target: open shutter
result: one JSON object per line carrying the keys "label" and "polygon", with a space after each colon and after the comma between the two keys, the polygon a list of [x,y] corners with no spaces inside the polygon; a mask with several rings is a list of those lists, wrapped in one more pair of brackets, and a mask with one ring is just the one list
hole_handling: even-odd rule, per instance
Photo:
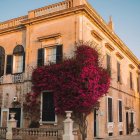
{"label": "open shutter", "polygon": [[0,58],[0,76],[3,76],[4,74],[4,69],[5,59],[5,55],[1,55]]}
{"label": "open shutter", "polygon": [[44,65],[44,48],[40,48],[42,49],[38,49],[38,55],[37,66],[39,67]]}
{"label": "open shutter", "polygon": [[7,59],[6,70],[6,74],[11,74],[12,73],[13,63],[13,56],[11,55],[7,55]]}
{"label": "open shutter", "polygon": [[56,50],[56,63],[60,63],[62,61],[63,55],[63,45],[57,45]]}
{"label": "open shutter", "polygon": [[23,73],[25,70],[25,51],[23,54]]}

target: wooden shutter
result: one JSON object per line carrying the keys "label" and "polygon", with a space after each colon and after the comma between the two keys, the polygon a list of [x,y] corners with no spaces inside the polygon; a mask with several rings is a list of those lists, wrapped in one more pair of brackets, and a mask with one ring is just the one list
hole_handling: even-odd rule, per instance
{"label": "wooden shutter", "polygon": [[119,101],[119,122],[122,122],[122,101]]}
{"label": "wooden shutter", "polygon": [[112,98],[108,98],[108,122],[113,122],[113,117],[112,114],[113,116],[112,111]]}
{"label": "wooden shutter", "polygon": [[38,49],[38,53],[37,66],[39,67],[44,65],[44,48],[40,48],[42,49]]}
{"label": "wooden shutter", "polygon": [[6,74],[11,74],[12,73],[13,63],[13,56],[11,55],[7,55],[7,59],[6,70]]}
{"label": "wooden shutter", "polygon": [[121,78],[120,75],[120,64],[121,63],[117,62],[117,80],[119,83],[121,79],[119,78]]}
{"label": "wooden shutter", "polygon": [[55,121],[55,110],[54,106],[53,93],[48,92],[44,92],[46,93],[43,93],[43,98],[42,102],[43,100],[42,111],[42,121],[46,121],[53,122]]}
{"label": "wooden shutter", "polygon": [[140,88],[139,83],[140,85],[139,81],[139,77],[137,77],[137,92],[140,92]]}
{"label": "wooden shutter", "polygon": [[132,72],[130,72],[130,89],[133,89],[133,85],[132,78]]}
{"label": "wooden shutter", "polygon": [[4,74],[4,69],[5,59],[5,55],[3,53],[0,57],[0,76],[3,76]]}
{"label": "wooden shutter", "polygon": [[25,51],[23,54],[23,73],[25,70]]}
{"label": "wooden shutter", "polygon": [[63,45],[57,45],[56,50],[56,63],[58,63],[62,62],[63,56]]}
{"label": "wooden shutter", "polygon": [[107,53],[106,59],[107,58],[106,62],[107,60],[107,70],[110,76],[111,74],[111,70],[110,61],[110,57]]}

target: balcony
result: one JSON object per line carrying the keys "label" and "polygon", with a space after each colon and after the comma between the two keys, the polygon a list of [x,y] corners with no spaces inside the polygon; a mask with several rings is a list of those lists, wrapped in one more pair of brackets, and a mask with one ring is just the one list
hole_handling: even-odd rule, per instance
{"label": "balcony", "polygon": [[3,76],[1,76],[0,79],[0,84],[4,83],[3,82]]}
{"label": "balcony", "polygon": [[24,82],[24,74],[16,74],[12,75],[12,83],[20,83]]}

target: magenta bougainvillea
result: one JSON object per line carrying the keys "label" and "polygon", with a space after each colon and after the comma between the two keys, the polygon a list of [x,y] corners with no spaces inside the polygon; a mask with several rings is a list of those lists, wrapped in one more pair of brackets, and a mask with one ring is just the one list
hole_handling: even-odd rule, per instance
{"label": "magenta bougainvillea", "polygon": [[27,93],[27,96],[31,96],[33,100],[27,100],[31,103],[28,103],[29,107],[30,108],[31,108],[42,91],[47,90],[51,90],[52,92],[53,90],[56,113],[62,114],[67,110],[71,110],[74,112],[84,113],[88,114],[93,108],[97,103],[99,99],[100,98],[105,94],[106,94],[109,88],[110,82],[110,77],[108,73],[105,69],[100,66],[99,61],[99,56],[98,51],[97,51],[93,48],[87,45],[82,45],[78,46],[75,52],[75,56],[69,59],[66,59],[62,62],[58,64],[52,64],[44,66],[37,68],[33,71],[32,78],[32,82],[33,86],[32,88],[33,92],[31,95]]}

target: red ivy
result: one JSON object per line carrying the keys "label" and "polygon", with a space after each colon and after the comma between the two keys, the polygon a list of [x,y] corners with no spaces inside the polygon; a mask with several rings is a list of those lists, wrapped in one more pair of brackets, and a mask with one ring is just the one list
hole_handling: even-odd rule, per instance
{"label": "red ivy", "polygon": [[86,45],[82,45],[78,47],[77,48],[75,52],[75,56],[72,58],[64,60],[62,63],[56,64],[52,64],[35,69],[32,75],[32,82],[33,86],[32,88],[34,93],[32,97],[34,97],[33,101],[35,102],[35,99],[40,95],[42,91],[47,90],[52,90],[54,95],[54,99],[55,103],[56,113],[63,113],[67,110],[71,110],[75,112],[84,113],[89,113],[97,103],[98,100],[105,94],[106,94],[109,88],[110,82],[110,78],[107,71],[103,68],[99,66],[99,55],[97,51],[89,46]]}

